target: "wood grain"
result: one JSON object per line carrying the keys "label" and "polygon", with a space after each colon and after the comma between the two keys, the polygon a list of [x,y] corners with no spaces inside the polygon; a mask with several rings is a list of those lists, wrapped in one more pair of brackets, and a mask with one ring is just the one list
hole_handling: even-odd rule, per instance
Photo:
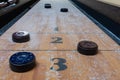
{"label": "wood grain", "polygon": [[[72,4],[67,0],[41,0],[29,11],[19,20],[9,29],[0,37],[0,80],[119,80],[120,78],[119,73],[120,75],[120,46],[117,44],[108,36],[100,29],[97,26]],[[32,52],[36,57],[37,66],[32,70],[24,73],[17,73],[10,70],[9,65],[9,59],[11,55],[20,51],[25,51]],[[77,52],[77,46],[78,42],[84,40],[88,40],[93,41],[97,43],[99,47],[99,51],[97,55],[93,56],[86,56],[81,54]],[[12,41],[12,34],[17,31],[22,31],[20,30],[28,31],[30,34],[30,41],[25,43],[16,43]],[[64,13],[60,12],[60,8],[63,8],[61,7],[66,7],[70,10],[69,11],[68,13]],[[51,3],[52,7],[51,9],[45,9],[44,6],[45,3]],[[51,43],[56,40],[56,36],[62,39],[59,43]],[[67,66],[63,68],[62,68],[57,64],[54,63],[59,63],[59,61],[62,66]],[[61,68],[60,70],[57,69]]]}
{"label": "wood grain", "polygon": [[[1,37],[0,38],[0,50],[43,50],[41,51],[48,50],[67,50],[67,51],[71,50],[75,50],[77,49],[77,45],[80,41],[84,40],[88,40],[93,41],[97,43],[99,47],[99,50],[120,50],[120,46],[114,42],[111,38],[104,34],[48,34],[50,33],[46,34],[32,34],[31,32],[30,37],[30,41],[25,43],[16,43],[12,41],[12,33],[8,34],[10,35],[6,34],[5,34]],[[61,39],[62,43],[51,43],[57,40],[56,37],[60,37],[62,40]],[[53,39],[54,38],[56,39]]]}
{"label": "wood grain", "polygon": [[[36,57],[37,65],[33,70],[23,73],[16,73],[10,70],[8,62],[10,56],[16,52],[12,51],[0,51],[0,57],[1,55],[0,62],[2,64],[0,67],[1,71],[0,72],[1,80],[27,80],[25,79],[34,80],[41,80],[39,79],[46,80],[74,80],[72,79],[81,80],[79,79],[86,80],[94,80],[92,79],[101,80],[111,80],[116,79],[114,80],[119,80],[120,66],[120,61],[119,63],[120,58],[117,56],[120,56],[119,53],[112,51],[100,51],[97,55],[93,56],[86,56],[82,55],[75,51],[33,51]],[[68,67],[64,70],[58,71],[54,70],[60,67],[55,67],[55,69],[53,70],[50,69],[51,65],[52,67],[54,62],[53,62],[50,60],[54,58],[58,58],[65,59],[66,61],[64,64]]]}

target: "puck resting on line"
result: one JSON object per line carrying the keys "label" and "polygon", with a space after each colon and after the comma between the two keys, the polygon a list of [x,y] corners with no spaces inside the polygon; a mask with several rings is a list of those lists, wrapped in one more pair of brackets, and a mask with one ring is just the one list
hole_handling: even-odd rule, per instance
{"label": "puck resting on line", "polygon": [[97,54],[98,50],[98,46],[95,42],[91,41],[82,41],[78,43],[77,49],[79,53],[86,55],[93,55]]}
{"label": "puck resting on line", "polygon": [[35,57],[33,53],[29,52],[18,52],[14,54],[10,57],[9,62],[11,70],[15,72],[25,72],[30,70],[34,68],[36,64],[35,59]]}

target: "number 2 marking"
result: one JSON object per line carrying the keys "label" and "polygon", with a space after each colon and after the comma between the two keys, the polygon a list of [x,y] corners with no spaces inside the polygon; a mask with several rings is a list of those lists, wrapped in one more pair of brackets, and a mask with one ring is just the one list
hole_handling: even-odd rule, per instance
{"label": "number 2 marking", "polygon": [[[62,58],[54,58],[51,60],[53,61],[57,59],[58,61],[58,63],[54,63],[54,65],[58,65],[59,68],[55,70],[58,71],[59,71],[67,69],[67,68],[66,64],[65,66],[66,60]],[[54,69],[53,65],[50,69]]]}
{"label": "number 2 marking", "polygon": [[52,37],[52,40],[54,40],[50,43],[63,43],[62,38],[60,37]]}

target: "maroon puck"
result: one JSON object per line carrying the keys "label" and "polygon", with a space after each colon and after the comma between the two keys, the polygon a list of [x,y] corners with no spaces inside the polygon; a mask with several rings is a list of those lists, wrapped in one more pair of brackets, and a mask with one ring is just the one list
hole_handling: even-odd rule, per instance
{"label": "maroon puck", "polygon": [[19,43],[26,42],[30,40],[30,36],[28,32],[24,31],[19,31],[12,34],[12,40],[15,42]]}
{"label": "maroon puck", "polygon": [[89,41],[82,41],[78,43],[77,49],[79,53],[86,55],[93,55],[97,54],[98,50],[98,46],[95,42]]}
{"label": "maroon puck", "polygon": [[66,8],[61,8],[60,11],[63,12],[68,12],[68,9]]}

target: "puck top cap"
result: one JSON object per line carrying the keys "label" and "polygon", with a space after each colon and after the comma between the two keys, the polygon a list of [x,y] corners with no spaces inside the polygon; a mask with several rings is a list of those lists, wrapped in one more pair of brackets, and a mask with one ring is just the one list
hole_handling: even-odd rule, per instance
{"label": "puck top cap", "polygon": [[28,32],[24,31],[19,31],[15,33],[17,36],[24,36],[30,34]]}
{"label": "puck top cap", "polygon": [[10,57],[9,61],[11,70],[17,72],[25,72],[32,69],[35,65],[35,55],[34,57],[33,53],[29,52],[19,52],[14,54]]}
{"label": "puck top cap", "polygon": [[78,52],[82,53],[80,54],[89,55],[93,55],[97,54],[98,49],[98,45],[94,42],[90,41],[81,41],[80,43],[79,41],[77,48]]}
{"label": "puck top cap", "polygon": [[20,31],[13,33],[12,38],[14,42],[16,42],[20,43],[29,41],[30,39],[29,33],[25,31]]}
{"label": "puck top cap", "polygon": [[60,11],[63,12],[68,12],[68,9],[66,8],[61,8]]}

